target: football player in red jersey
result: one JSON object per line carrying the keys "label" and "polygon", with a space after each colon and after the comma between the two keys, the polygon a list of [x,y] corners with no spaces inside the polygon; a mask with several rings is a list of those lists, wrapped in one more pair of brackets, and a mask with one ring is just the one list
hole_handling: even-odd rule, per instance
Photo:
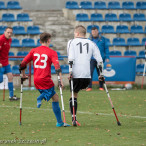
{"label": "football player in red jersey", "polygon": [[8,61],[8,56],[12,40],[11,38],[13,31],[14,30],[10,27],[7,27],[4,32],[4,34],[0,36],[0,83],[3,82],[3,74],[6,74],[8,78],[8,82],[9,94],[9,98],[10,100],[14,100],[14,101],[19,99],[21,98],[17,98],[15,95],[14,97],[13,88],[13,78],[12,71],[10,65]]}
{"label": "football player in red jersey", "polygon": [[[51,39],[51,35],[48,33],[42,33],[40,36],[40,40],[41,46],[36,48],[32,49],[26,57],[25,57],[20,65],[20,70],[22,70],[22,77],[26,78],[25,71],[26,65],[31,61],[33,61],[34,71],[34,84],[37,90],[38,89],[40,93],[40,95],[37,99],[37,107],[40,108],[41,104],[41,102],[43,99],[49,101],[52,97],[52,105],[53,111],[55,115],[57,120],[57,124],[56,125],[57,127],[61,127],[65,125],[64,124],[61,117],[61,111],[59,105],[59,98],[54,89],[54,84],[51,78],[51,64],[53,63],[57,72],[59,72],[62,87],[63,87],[63,83],[62,81],[60,65],[59,64],[57,52],[49,48],[50,41]],[[71,125],[65,124],[66,126],[70,126]]]}

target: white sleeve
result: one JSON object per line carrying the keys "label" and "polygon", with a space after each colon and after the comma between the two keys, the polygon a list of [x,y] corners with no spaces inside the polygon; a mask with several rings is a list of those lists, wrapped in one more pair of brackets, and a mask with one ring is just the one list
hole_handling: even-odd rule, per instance
{"label": "white sleeve", "polygon": [[93,56],[99,64],[99,62],[103,62],[99,49],[97,45],[93,43]]}
{"label": "white sleeve", "polygon": [[74,61],[75,57],[74,56],[74,49],[72,41],[74,40],[70,40],[68,43],[67,47],[68,61]]}

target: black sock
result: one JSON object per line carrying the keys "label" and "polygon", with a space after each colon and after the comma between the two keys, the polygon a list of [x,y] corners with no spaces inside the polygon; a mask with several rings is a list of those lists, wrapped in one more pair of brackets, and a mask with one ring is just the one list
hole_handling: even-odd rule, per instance
{"label": "black sock", "polygon": [[[74,98],[74,103],[75,115],[75,121],[76,119],[77,107],[77,98]],[[72,115],[72,122],[73,120],[73,110],[72,103],[72,99],[71,97],[69,101],[70,103],[70,111]]]}

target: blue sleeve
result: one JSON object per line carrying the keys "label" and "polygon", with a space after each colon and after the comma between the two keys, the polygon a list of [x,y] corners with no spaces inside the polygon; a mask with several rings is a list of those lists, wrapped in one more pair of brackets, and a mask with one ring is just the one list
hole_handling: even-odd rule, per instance
{"label": "blue sleeve", "polygon": [[106,38],[104,38],[105,44],[105,49],[104,47],[105,51],[105,59],[109,59],[110,58],[109,55],[109,48]]}

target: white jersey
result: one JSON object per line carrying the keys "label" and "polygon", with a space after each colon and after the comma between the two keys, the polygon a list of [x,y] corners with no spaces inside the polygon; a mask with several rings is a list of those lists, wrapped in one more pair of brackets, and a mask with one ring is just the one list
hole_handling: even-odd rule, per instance
{"label": "white jersey", "polygon": [[73,72],[73,78],[91,78],[90,67],[90,62],[92,55],[96,60],[97,62],[101,62],[103,61],[101,56],[100,53],[99,49],[95,43],[90,40],[86,38],[76,38],[69,41],[67,47],[68,61],[73,61],[73,68],[72,66]]}

